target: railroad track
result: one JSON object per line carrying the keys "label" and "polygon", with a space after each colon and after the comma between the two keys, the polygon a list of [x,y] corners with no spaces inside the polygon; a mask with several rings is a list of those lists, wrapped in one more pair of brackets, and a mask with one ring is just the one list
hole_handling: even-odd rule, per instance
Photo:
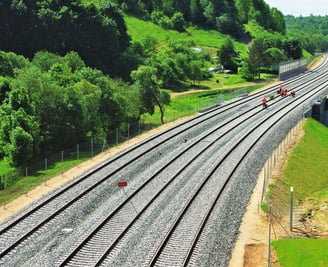
{"label": "railroad track", "polygon": [[[223,162],[227,160],[231,153],[235,153],[237,147],[243,142],[256,130],[262,125],[262,121],[260,121],[248,131],[248,133],[233,146],[228,151],[209,173],[205,177],[204,181],[199,186],[199,187],[187,203],[176,219],[150,263],[149,266],[154,266],[155,262],[159,262],[158,266],[182,266],[183,260],[191,257],[179,255],[193,250],[192,248],[196,244],[190,245],[191,241],[195,240],[194,235],[190,235],[190,229],[196,225],[195,233],[198,229],[202,229],[204,226],[199,226],[200,222],[195,223],[193,219],[194,215],[194,211],[202,211],[201,207],[206,205],[204,202],[196,203],[196,198],[202,200],[214,185],[216,181],[213,177],[217,177],[218,168],[223,165]],[[132,228],[142,214],[163,192],[167,185],[157,192],[154,196],[145,206],[140,213],[136,215],[134,219],[131,213],[122,217],[131,216],[131,221],[129,225],[123,229],[120,235],[113,241],[109,241],[102,249],[97,246],[99,240],[104,233],[103,229],[110,229],[107,224],[111,216],[106,218],[106,222],[92,232],[87,237],[59,266],[80,266],[85,263],[88,266],[99,266],[106,258],[115,247],[128,233],[129,228]],[[237,168],[247,154],[257,142],[257,138],[252,145],[252,142],[248,149],[247,153],[242,154],[242,157],[217,192],[211,192],[212,195],[216,196],[205,215],[197,214],[201,222],[205,222],[211,213],[217,201]],[[327,85],[326,81],[315,91],[309,92],[303,96],[304,100],[300,98],[293,104],[294,108],[290,109],[290,104],[286,104],[278,110],[284,112],[285,116],[275,113],[271,114],[268,118],[275,117],[276,122],[281,120],[291,112],[287,109],[293,110],[298,104],[297,102],[304,102],[309,97],[311,97],[322,90],[322,86]],[[190,160],[190,163],[195,161],[206,150],[214,144],[232,129],[228,130],[216,137],[204,147],[195,157]],[[190,165],[185,163],[184,167],[173,177],[169,181],[171,184]],[[222,127],[215,128],[210,134],[207,134],[198,141],[193,144],[193,146],[198,144]],[[261,110],[246,118],[249,119],[253,116],[260,114],[264,110]],[[238,122],[235,127],[240,127],[246,120]],[[81,262],[81,259],[92,259],[92,262]],[[270,128],[273,124],[269,124],[268,128],[261,134],[264,135]],[[182,218],[187,217],[189,212],[189,218],[185,219],[182,227]],[[112,266],[109,261],[103,265]],[[209,182],[211,178],[214,180],[209,186]],[[174,161],[180,158],[179,154]],[[280,98],[276,103],[283,100]],[[168,167],[164,165],[164,170]],[[178,228],[182,229],[179,232]],[[111,232],[106,230],[104,232]],[[97,253],[99,258],[97,260]]]}
{"label": "railroad track", "polygon": [[[147,175],[147,181],[143,181],[140,186],[135,186],[134,189],[120,196],[120,199],[115,202],[116,208],[112,208],[110,220],[101,220],[110,222],[108,227],[105,222],[102,229],[99,225],[94,227],[103,236],[111,231],[121,238],[125,236],[133,225],[130,218],[138,218],[144,215],[138,215],[142,209],[151,204],[154,200],[149,196],[148,200],[138,205],[138,194],[144,199],[149,193],[140,193],[142,190],[147,192],[146,188],[157,187],[159,180],[163,182],[163,190],[167,190],[164,181],[166,177],[165,171],[170,165],[173,170],[178,167],[172,161],[189,162],[190,154],[195,153],[201,158],[201,153],[192,152],[196,145],[201,146],[204,151],[213,151],[212,147],[215,143],[221,146],[229,146],[228,140],[222,140],[231,130],[232,125],[243,125],[265,111],[259,110],[259,105],[253,103],[260,103],[259,98],[275,92],[276,87],[271,87],[250,97],[241,99],[219,107],[149,139],[107,161],[47,199],[27,213],[8,224],[0,230],[1,252],[1,261],[5,263],[10,261],[15,252],[15,255],[35,238],[34,236],[41,236],[45,228],[54,227],[54,224],[61,223],[60,217],[69,216],[77,207],[82,206],[88,196],[108,184],[112,187],[121,179],[123,170],[131,168],[140,168],[131,166],[143,158],[149,159],[160,153],[167,147],[175,151],[166,158],[166,163],[162,162],[158,165],[165,165],[166,169],[156,167],[151,175]],[[325,64],[321,64],[316,73],[308,73],[307,76],[316,77],[308,83],[303,82],[303,86],[298,86],[297,96],[314,84],[318,80],[318,86],[322,81],[325,71]],[[90,266],[99,260],[103,261],[110,252],[106,251],[102,256],[94,257],[90,261]],[[175,175],[170,175],[171,179],[170,184],[175,183],[173,177],[179,177],[185,168],[177,170]],[[285,102],[282,98],[272,99],[270,107]],[[294,83],[300,82],[304,76],[302,76],[295,81],[287,81],[284,85],[292,88]],[[112,241],[112,245],[121,242],[122,238]],[[66,257],[71,258],[63,253],[58,255],[59,259]],[[159,190],[151,193],[158,196],[163,193]],[[202,128],[194,133],[190,134],[191,129]],[[210,128],[213,123],[219,125],[214,129]],[[119,194],[118,190],[112,190],[111,194]],[[181,147],[177,150],[172,149],[177,144]],[[69,261],[65,260],[60,263],[64,265]],[[96,241],[91,247],[102,242]],[[162,179],[155,179],[159,175]],[[75,246],[71,247],[84,247],[80,245]],[[224,115],[229,111],[229,116]],[[204,157],[210,157],[207,153]],[[76,193],[76,187],[80,188]],[[248,125],[245,129],[250,130]],[[75,242],[79,240],[84,238],[78,238]],[[121,226],[116,230],[117,225]],[[26,259],[27,255],[21,258]],[[174,143],[170,147],[169,143]],[[69,247],[64,249],[71,250]]]}

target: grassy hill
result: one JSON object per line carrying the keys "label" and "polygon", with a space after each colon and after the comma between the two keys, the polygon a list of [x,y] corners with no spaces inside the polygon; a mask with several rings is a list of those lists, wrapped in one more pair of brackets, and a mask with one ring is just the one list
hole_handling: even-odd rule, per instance
{"label": "grassy hill", "polygon": [[[187,40],[189,39],[195,42],[197,47],[200,47],[210,52],[213,56],[216,55],[216,51],[220,48],[226,36],[215,30],[208,30],[199,28],[195,26],[191,26],[186,29],[186,32],[181,33],[177,31],[171,30],[166,30],[150,21],[145,21],[136,17],[125,15],[124,18],[127,26],[128,32],[132,39],[139,41],[143,39],[147,36],[157,39],[159,42],[163,42],[170,38]],[[240,52],[242,57],[246,56],[247,50],[247,45],[241,42],[235,41],[234,44],[236,50]]]}

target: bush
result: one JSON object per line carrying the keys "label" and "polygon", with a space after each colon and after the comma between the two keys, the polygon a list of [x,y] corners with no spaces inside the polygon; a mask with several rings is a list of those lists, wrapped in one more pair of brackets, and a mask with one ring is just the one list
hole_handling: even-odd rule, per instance
{"label": "bush", "polygon": [[185,31],[184,25],[185,27],[185,21],[182,13],[180,12],[175,12],[171,18],[167,16],[161,11],[153,11],[151,14],[151,18],[152,22],[160,26],[165,29],[173,29],[178,31],[181,32]]}
{"label": "bush", "polygon": [[171,19],[172,24],[173,28],[174,29],[180,32],[186,31],[185,30],[184,25],[185,27],[185,21],[182,13],[181,12],[177,12],[175,13],[174,13]]}
{"label": "bush", "polygon": [[164,29],[172,29],[173,27],[172,23],[169,17],[165,16],[161,18],[159,22],[159,25]]}
{"label": "bush", "polygon": [[158,25],[160,24],[160,20],[165,16],[163,12],[161,11],[153,11],[151,14],[151,18],[152,22]]}

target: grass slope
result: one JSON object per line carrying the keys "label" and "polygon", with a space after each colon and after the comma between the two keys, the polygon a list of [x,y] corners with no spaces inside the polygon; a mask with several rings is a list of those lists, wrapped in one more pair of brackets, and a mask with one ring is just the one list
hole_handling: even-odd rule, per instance
{"label": "grass slope", "polygon": [[302,200],[322,190],[327,190],[328,180],[328,128],[313,119],[308,119],[304,126],[305,135],[298,146],[293,151],[293,152],[289,158],[288,163],[284,172],[284,179],[286,183],[294,187],[294,195],[296,200]]}
{"label": "grass slope", "polygon": [[[212,55],[216,50],[220,48],[224,41],[226,36],[215,30],[208,30],[199,28],[195,26],[188,27],[185,32],[180,33],[174,30],[166,30],[150,21],[145,21],[141,19],[131,16],[125,14],[124,19],[127,26],[128,33],[133,41],[141,41],[147,36],[151,37],[155,39],[159,42],[164,42],[169,39],[174,39],[191,40],[195,42],[196,46],[201,47],[208,50]],[[246,56],[247,52],[247,46],[243,43],[235,41],[234,44],[236,50],[240,52],[242,57]]]}
{"label": "grass slope", "polygon": [[[300,143],[292,152],[288,160],[287,166],[284,170],[283,180],[285,187],[285,191],[288,192],[290,186],[294,186],[295,206],[301,199],[303,203],[311,203],[313,207],[317,206],[318,208],[310,208],[319,212],[311,212],[312,220],[318,222],[321,220],[322,225],[327,225],[327,212],[319,208],[324,206],[328,209],[328,159],[328,128],[313,119],[307,119],[304,128],[305,134]],[[283,267],[295,266],[302,267],[328,266],[328,239],[305,239],[284,239],[273,241],[272,244],[277,253],[279,262]],[[271,192],[272,198],[272,202],[276,203],[280,201],[279,194],[275,194]],[[285,203],[289,201],[287,196]]]}
{"label": "grass slope", "polygon": [[324,267],[328,266],[328,239],[283,239],[281,240],[273,241],[272,244],[278,254],[279,262],[282,266],[287,267]]}

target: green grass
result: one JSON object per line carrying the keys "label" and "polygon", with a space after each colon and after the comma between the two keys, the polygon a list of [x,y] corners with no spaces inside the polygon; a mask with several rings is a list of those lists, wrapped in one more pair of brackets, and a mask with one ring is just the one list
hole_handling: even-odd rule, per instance
{"label": "green grass", "polygon": [[[243,84],[243,86],[237,86],[229,88],[223,89],[215,89],[205,90],[201,92],[194,92],[190,91],[188,94],[182,95],[171,99],[170,105],[165,105],[165,117],[164,119],[166,123],[170,122],[182,117],[196,114],[200,110],[204,108],[218,104],[219,99],[219,95],[222,95],[225,101],[238,96],[238,92],[240,96],[241,92],[251,92],[263,87],[266,84],[253,85],[249,85]],[[155,108],[155,112],[152,116],[148,114],[144,114],[142,118],[145,123],[157,126],[161,125],[160,118],[160,113],[158,108]],[[237,93],[233,92],[237,89]]]}
{"label": "green grass", "polygon": [[289,158],[288,163],[284,171],[284,181],[289,185],[294,187],[294,195],[296,200],[302,200],[322,190],[327,188],[328,182],[328,139],[328,128],[313,119],[308,119],[304,126],[305,135],[298,146],[293,151]]}
{"label": "green grass", "polygon": [[285,267],[323,267],[328,266],[328,239],[281,239],[281,240],[272,241],[272,245],[278,254],[278,260],[281,265]]}
{"label": "green grass", "polygon": [[[84,158],[82,154],[79,159],[67,159],[62,162],[58,162],[49,167],[47,170],[42,170],[32,175],[29,175],[25,177],[22,177],[9,186],[5,189],[0,191],[0,205],[7,203],[24,194],[28,191],[36,186],[45,182],[50,178],[55,176],[73,167],[86,160],[89,157],[85,157]],[[1,163],[4,161],[0,161],[0,165]]]}
{"label": "green grass", "polygon": [[[215,53],[217,49],[219,49],[225,40],[226,36],[215,30],[209,30],[203,29],[193,26],[186,29],[186,32],[181,33],[174,30],[166,30],[150,21],[145,21],[136,17],[125,15],[124,18],[128,30],[128,34],[130,35],[132,40],[141,41],[147,36],[156,39],[160,43],[172,38],[175,39],[191,40],[195,42],[196,46],[202,47],[206,50],[207,46],[211,52],[211,48],[216,48]],[[246,56],[247,52],[247,46],[243,43],[235,41],[234,44],[236,50],[240,52],[242,56]],[[211,53],[212,54],[214,53],[213,49]]]}
{"label": "green grass", "polygon": [[[288,192],[290,186],[294,187],[294,203],[297,204],[301,200],[305,203],[310,203],[314,206],[321,207],[323,203],[327,203],[328,199],[328,148],[328,128],[310,117],[306,121],[303,128],[305,132],[305,135],[297,146],[293,150],[288,159],[288,163],[284,170],[284,173],[278,191],[281,192],[281,187],[285,187],[283,191]],[[303,267],[314,266],[328,266],[328,240],[312,239],[282,239],[273,242],[272,244],[276,251],[281,265],[285,267],[292,266]],[[275,194],[276,186],[272,186],[269,191],[268,195],[273,203],[278,203],[282,201],[289,202],[288,195],[286,195],[286,199],[281,200],[281,194]],[[316,215],[313,215],[314,220]]]}
{"label": "green grass", "polygon": [[13,171],[14,171],[15,168],[11,167],[7,160],[0,160],[0,175],[4,175],[9,173]]}
{"label": "green grass", "polygon": [[125,15],[124,18],[127,28],[128,35],[130,35],[133,41],[141,41],[147,36],[157,40],[158,42],[162,42],[165,41],[170,38],[177,38],[180,34],[176,31],[170,30],[166,30],[159,26],[148,21],[145,21],[136,17]]}
{"label": "green grass", "polygon": [[288,203],[288,194],[284,200],[280,196],[281,191],[288,192],[291,185],[294,189],[294,203],[296,204],[302,201],[304,202],[309,197],[318,199],[320,195],[326,195],[328,191],[327,187],[328,183],[328,148],[328,128],[310,117],[306,122],[304,126],[305,135],[297,146],[292,150],[283,173],[282,177],[276,180],[276,185],[269,189],[266,198],[275,203]]}

